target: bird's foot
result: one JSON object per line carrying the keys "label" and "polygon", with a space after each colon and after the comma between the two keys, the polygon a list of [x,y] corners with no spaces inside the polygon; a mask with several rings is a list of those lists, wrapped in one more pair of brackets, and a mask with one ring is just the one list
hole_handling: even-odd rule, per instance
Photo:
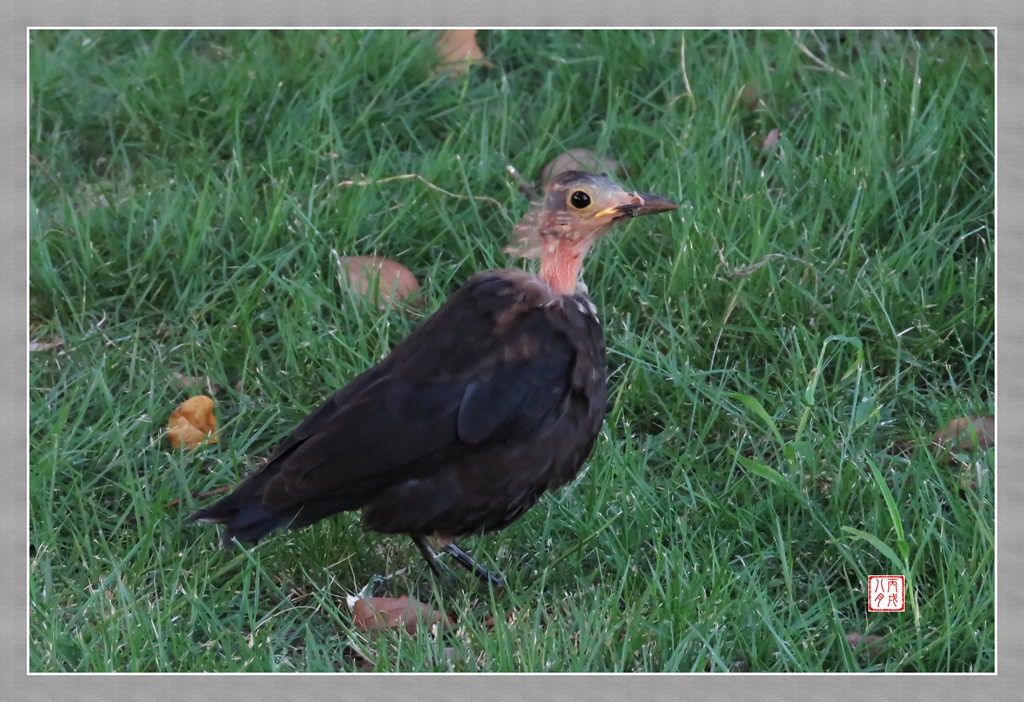
{"label": "bird's foot", "polygon": [[461,565],[472,572],[483,584],[493,586],[495,589],[504,588],[504,583],[502,579],[492,574],[474,561],[474,559],[463,549],[453,542],[446,545],[442,550],[450,555]]}
{"label": "bird's foot", "polygon": [[363,587],[359,594],[360,599],[370,598],[374,597],[376,594],[389,578],[375,573],[368,584]]}
{"label": "bird's foot", "polygon": [[[490,573],[476,562],[469,554],[455,543],[448,543],[441,550],[454,558],[457,562],[475,575],[483,584],[492,586],[497,589],[505,587],[502,579]],[[425,560],[433,572],[439,579],[450,580],[454,578],[453,573],[438,559],[439,555],[423,537],[412,536],[412,539],[419,549]]]}
{"label": "bird's foot", "polygon": [[356,599],[365,599],[375,597],[380,592],[382,588],[387,582],[395,577],[405,573],[406,569],[404,568],[389,575],[374,574],[369,581],[355,596]]}

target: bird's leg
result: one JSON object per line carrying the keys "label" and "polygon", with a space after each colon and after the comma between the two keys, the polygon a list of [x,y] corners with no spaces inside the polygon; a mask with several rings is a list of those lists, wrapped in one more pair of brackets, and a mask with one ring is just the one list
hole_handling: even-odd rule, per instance
{"label": "bird's leg", "polygon": [[443,575],[439,567],[437,559],[438,555],[426,540],[420,536],[410,536],[421,553],[434,575],[439,578],[443,578]]}
{"label": "bird's leg", "polygon": [[469,554],[453,542],[445,545],[442,550],[450,555],[461,565],[472,572],[480,581],[486,584],[490,583],[496,588],[500,588],[504,587],[504,582],[499,578],[493,575],[481,566],[475,562]]}
{"label": "bird's leg", "polygon": [[[485,569],[474,561],[470,555],[455,543],[447,543],[441,550],[453,557],[457,562],[471,572],[483,583],[489,583],[496,588],[504,587],[504,581],[491,574]],[[423,536],[410,536],[432,571],[438,578],[451,577],[452,573],[446,567],[443,574],[441,568],[443,567],[438,559],[438,554]]]}
{"label": "bird's leg", "polygon": [[[442,581],[451,582],[455,580],[454,573],[438,558],[438,554],[424,537],[418,536],[410,536],[420,551],[431,570],[436,578],[434,588]],[[428,587],[421,586],[418,591],[417,598],[422,602],[431,602],[432,590]]]}

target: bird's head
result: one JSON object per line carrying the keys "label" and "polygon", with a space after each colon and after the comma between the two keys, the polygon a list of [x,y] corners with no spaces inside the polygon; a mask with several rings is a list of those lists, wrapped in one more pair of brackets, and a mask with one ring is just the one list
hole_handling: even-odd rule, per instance
{"label": "bird's head", "polygon": [[515,240],[505,251],[524,258],[541,258],[541,277],[559,294],[570,294],[574,290],[583,258],[590,246],[616,223],[640,215],[660,213],[677,209],[677,203],[660,196],[639,192],[628,192],[613,180],[603,175],[569,170],[560,174],[547,185],[542,202],[535,204],[515,229]]}

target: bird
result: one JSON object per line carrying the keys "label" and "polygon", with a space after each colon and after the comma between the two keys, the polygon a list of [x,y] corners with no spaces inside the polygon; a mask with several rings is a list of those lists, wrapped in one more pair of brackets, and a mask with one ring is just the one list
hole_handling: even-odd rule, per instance
{"label": "bird", "polygon": [[539,258],[538,274],[517,268],[476,272],[442,306],[380,361],[330,396],[279,444],[266,463],[226,496],[189,516],[188,522],[223,524],[222,543],[228,549],[237,541],[255,544],[277,528],[302,528],[341,512],[361,510],[363,528],[377,533],[409,535],[436,575],[437,546],[484,582],[503,587],[503,580],[485,570],[455,540],[502,529],[524,515],[543,494],[571,482],[591,453],[606,415],[605,341],[599,316],[580,274],[588,249],[615,225],[638,216],[676,210],[678,203],[654,194],[628,191],[605,174],[566,170],[551,181],[514,230],[514,240],[505,252],[524,258]]}

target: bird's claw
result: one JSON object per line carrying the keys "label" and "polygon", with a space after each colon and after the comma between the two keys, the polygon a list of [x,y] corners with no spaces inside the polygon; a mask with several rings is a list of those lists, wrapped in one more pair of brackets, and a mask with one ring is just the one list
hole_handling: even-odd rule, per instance
{"label": "bird's claw", "polygon": [[449,543],[442,550],[450,555],[464,567],[471,571],[483,585],[490,585],[497,589],[504,588],[505,585],[502,579],[492,574],[474,561],[470,555],[455,543]]}
{"label": "bird's claw", "polygon": [[380,588],[392,576],[385,576],[378,574],[374,574],[366,585],[358,593],[357,598],[364,599],[375,597]]}

